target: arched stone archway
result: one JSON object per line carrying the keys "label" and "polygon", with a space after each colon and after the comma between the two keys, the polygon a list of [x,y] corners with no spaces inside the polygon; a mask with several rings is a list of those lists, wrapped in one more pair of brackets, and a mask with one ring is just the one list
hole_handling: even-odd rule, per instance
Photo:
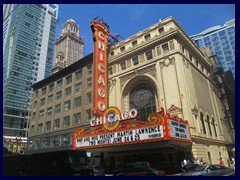
{"label": "arched stone archway", "polygon": [[122,95],[122,109],[127,109],[136,108],[139,112],[140,116],[140,120],[144,121],[148,121],[147,120],[148,115],[152,113],[157,111],[158,106],[157,93],[157,89],[156,82],[150,77],[143,75],[141,76],[137,76],[131,79],[127,82],[123,88]]}

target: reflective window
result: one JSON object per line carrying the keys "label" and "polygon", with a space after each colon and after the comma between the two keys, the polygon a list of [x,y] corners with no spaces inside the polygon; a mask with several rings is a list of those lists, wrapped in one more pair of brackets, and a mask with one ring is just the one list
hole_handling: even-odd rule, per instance
{"label": "reflective window", "polygon": [[154,92],[151,86],[145,83],[142,83],[134,87],[130,94],[130,108],[136,108],[138,111],[140,116],[140,120],[143,121],[147,121],[148,117],[151,113],[156,112],[156,107],[154,95]]}

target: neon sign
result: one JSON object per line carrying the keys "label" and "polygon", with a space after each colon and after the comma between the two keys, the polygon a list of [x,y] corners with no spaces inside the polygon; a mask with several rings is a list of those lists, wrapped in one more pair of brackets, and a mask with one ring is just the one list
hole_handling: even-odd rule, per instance
{"label": "neon sign", "polygon": [[95,117],[93,117],[90,121],[90,125],[92,126],[103,125],[105,129],[110,130],[117,129],[115,128],[119,125],[120,121],[125,120],[133,119],[138,117],[138,111],[134,108],[128,111],[126,110],[121,113],[121,111],[116,107],[110,107],[105,111],[103,116]]}
{"label": "neon sign", "polygon": [[107,91],[107,75],[106,71],[107,67],[107,47],[108,41],[109,31],[107,26],[102,20],[98,21],[95,19],[91,22],[90,26],[92,30],[93,34],[94,46],[94,58],[93,63],[94,67],[93,84],[93,97],[92,110],[92,114],[96,116],[102,116],[108,106],[108,96],[106,95]]}

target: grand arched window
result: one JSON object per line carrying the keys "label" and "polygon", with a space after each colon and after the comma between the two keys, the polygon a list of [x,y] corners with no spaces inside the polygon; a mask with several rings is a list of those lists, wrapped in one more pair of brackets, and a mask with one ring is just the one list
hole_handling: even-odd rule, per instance
{"label": "grand arched window", "polygon": [[209,130],[210,135],[212,135],[212,132],[210,124],[209,116],[207,114],[207,122]]}
{"label": "grand arched window", "polygon": [[214,131],[216,137],[217,137],[217,133],[215,124],[215,120],[216,119],[212,118],[212,124]]}
{"label": "grand arched window", "polygon": [[130,94],[130,108],[136,108],[138,111],[140,116],[140,120],[143,121],[147,121],[148,116],[152,113],[155,112],[156,112],[156,108],[155,99],[153,88],[149,85],[145,83],[141,83],[134,87]]}
{"label": "grand arched window", "polygon": [[203,133],[206,134],[206,130],[204,120],[203,113],[201,111],[200,116],[200,120],[202,124]]}

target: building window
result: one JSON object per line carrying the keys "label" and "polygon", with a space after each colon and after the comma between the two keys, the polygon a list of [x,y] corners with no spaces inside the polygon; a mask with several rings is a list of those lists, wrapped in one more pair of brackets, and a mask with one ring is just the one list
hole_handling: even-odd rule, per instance
{"label": "building window", "polygon": [[46,105],[45,104],[45,98],[42,98],[41,101],[40,106]]}
{"label": "building window", "polygon": [[154,92],[153,88],[149,85],[145,83],[141,83],[133,88],[133,89],[130,93],[130,110],[131,108],[135,108],[138,110],[140,117],[141,120],[143,121],[147,121],[148,117],[151,113],[156,112],[156,106],[155,101]]}
{"label": "building window", "polygon": [[58,80],[60,81],[57,81],[57,89],[61,89],[62,87],[62,80]]}
{"label": "building window", "polygon": [[67,77],[66,78],[66,85],[67,85],[71,84],[72,80],[72,76],[71,75]]}
{"label": "building window", "polygon": [[64,111],[66,111],[70,110],[71,106],[71,101],[70,100],[65,102],[64,103]]}
{"label": "building window", "polygon": [[47,117],[52,116],[52,107],[48,108],[47,109]]}
{"label": "building window", "polygon": [[81,82],[77,84],[75,84],[75,92],[81,92],[82,90],[82,82]]}
{"label": "building window", "polygon": [[113,74],[113,67],[112,66],[108,68],[108,74],[111,75]]}
{"label": "building window", "polygon": [[120,63],[121,69],[121,70],[125,70],[126,68],[126,62],[125,61]]}
{"label": "building window", "polygon": [[161,34],[164,32],[164,27],[162,27],[158,29],[160,35]]}
{"label": "building window", "polygon": [[145,40],[148,41],[152,38],[151,37],[150,34],[148,34],[144,36]]}
{"label": "building window", "polygon": [[42,132],[43,126],[42,122],[41,124],[38,124],[38,134],[41,134]]}
{"label": "building window", "polygon": [[82,70],[78,71],[74,74],[76,74],[76,80],[81,80],[82,78]]}
{"label": "building window", "polygon": [[139,61],[138,56],[132,58],[133,65],[138,65],[139,63]]}
{"label": "building window", "polygon": [[46,93],[46,88],[43,88],[42,90],[42,94],[40,95],[44,96]]}
{"label": "building window", "polygon": [[37,105],[37,101],[34,101],[33,108],[36,108]]}
{"label": "building window", "polygon": [[202,125],[203,133],[206,134],[206,130],[203,116],[203,113],[201,111],[200,116],[200,120]]}
{"label": "building window", "polygon": [[61,104],[57,104],[59,105],[55,105],[54,115],[55,114],[57,114],[61,112]]}
{"label": "building window", "polygon": [[35,91],[35,96],[37,99],[38,95],[38,91]]}
{"label": "building window", "polygon": [[151,60],[153,58],[152,51],[151,49],[150,51],[146,52],[146,56],[147,60]]}
{"label": "building window", "polygon": [[54,84],[50,84],[49,87],[49,91],[50,93],[53,92],[54,88]]}
{"label": "building window", "polygon": [[64,116],[63,123],[63,127],[68,127],[70,124],[70,116],[66,116],[65,118]]}
{"label": "building window", "polygon": [[121,46],[123,47],[120,47],[120,51],[123,52],[125,51],[125,46]]}
{"label": "building window", "polygon": [[114,56],[114,51],[113,51],[109,54],[112,56]]}
{"label": "building window", "polygon": [[214,131],[216,137],[217,137],[217,133],[215,124],[215,120],[216,119],[212,118],[212,124]]}
{"label": "building window", "polygon": [[74,114],[73,119],[74,117],[74,125],[79,125],[81,120],[81,113],[78,113]]}
{"label": "building window", "polygon": [[88,78],[87,81],[87,86],[90,87],[92,86],[92,78]]}
{"label": "building window", "polygon": [[55,118],[54,123],[53,127],[54,125],[54,130],[57,129],[61,128],[60,127],[60,119],[56,119]]}
{"label": "building window", "polygon": [[32,125],[31,128],[31,135],[34,135],[34,125]]}
{"label": "building window", "polygon": [[51,96],[48,96],[47,103],[51,103],[53,100],[53,95],[49,95]]}
{"label": "building window", "polygon": [[87,109],[86,112],[86,119],[87,123],[89,123],[91,119],[91,109]]}
{"label": "building window", "polygon": [[71,87],[67,88],[65,90],[65,96],[69,96],[71,93]]}
{"label": "building window", "polygon": [[207,114],[207,122],[209,130],[210,135],[212,135],[212,132],[210,124],[209,116]]}
{"label": "building window", "polygon": [[189,57],[192,62],[192,55],[190,54],[189,53]]}
{"label": "building window", "polygon": [[91,92],[89,92],[88,94],[87,92],[86,103],[89,104],[91,103]]}
{"label": "building window", "polygon": [[136,40],[132,42],[132,45],[133,47],[137,45],[137,40]]}
{"label": "building window", "polygon": [[46,123],[46,132],[49,132],[51,129],[51,121],[47,122]]}
{"label": "building window", "polygon": [[196,59],[196,65],[198,68],[198,61]]}
{"label": "building window", "polygon": [[80,107],[81,105],[81,96],[74,99],[74,108]]}
{"label": "building window", "polygon": [[36,117],[36,112],[33,112],[32,117],[32,121],[34,121]]}
{"label": "building window", "polygon": [[181,46],[182,53],[184,54],[185,50],[183,46]]}
{"label": "building window", "polygon": [[87,70],[89,75],[92,74],[92,65],[88,65],[90,66],[87,66]]}
{"label": "building window", "polygon": [[62,91],[60,91],[56,93],[56,100],[57,100],[61,99],[62,95]]}
{"label": "building window", "polygon": [[43,120],[44,116],[44,110],[41,110],[39,113],[39,119],[42,120]]}
{"label": "building window", "polygon": [[163,54],[170,52],[169,51],[168,43],[167,43],[163,45],[162,46]]}

